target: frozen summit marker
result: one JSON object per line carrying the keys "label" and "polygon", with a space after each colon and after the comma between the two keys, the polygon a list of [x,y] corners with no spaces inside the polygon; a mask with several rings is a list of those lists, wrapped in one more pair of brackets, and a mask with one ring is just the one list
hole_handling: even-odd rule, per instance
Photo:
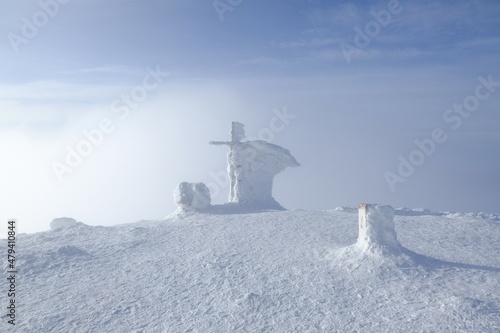
{"label": "frozen summit marker", "polygon": [[228,155],[228,171],[230,182],[229,202],[250,208],[261,209],[272,209],[281,210],[285,209],[272,197],[273,178],[279,173],[283,171],[288,167],[298,167],[300,165],[287,149],[281,147],[262,140],[243,141],[245,137],[244,125],[238,122],[233,122],[231,129],[231,141],[226,142],[220,141],[211,141],[210,144],[215,145],[225,145],[229,147],[230,151]]}
{"label": "frozen summit marker", "polygon": [[237,122],[232,122],[232,125],[230,133],[231,135],[231,141],[227,142],[228,141],[210,141],[208,144],[221,146],[222,145],[229,146],[230,150],[228,161],[229,163],[228,167],[228,171],[230,182],[230,187],[229,202],[236,202],[232,199],[234,199],[235,195],[234,191],[236,187],[236,183],[235,172],[234,168],[230,162],[230,157],[233,156],[233,149],[234,145],[240,142],[245,139],[245,135],[244,124]]}
{"label": "frozen summit marker", "polygon": [[401,253],[402,246],[397,239],[397,235],[395,230],[394,217],[394,208],[388,205],[370,204],[360,204],[359,209],[359,234],[356,246],[357,245],[363,252],[373,252],[398,254]]}
{"label": "frozen summit marker", "polygon": [[214,145],[225,145],[231,147],[235,144],[242,141],[244,138],[245,140],[245,135],[244,124],[237,122],[232,122],[231,133],[230,131],[231,137],[231,141],[210,141],[209,144]]}
{"label": "frozen summit marker", "polygon": [[210,141],[210,145],[225,146],[229,147],[227,172],[230,182],[229,203],[221,205],[211,205],[211,196],[209,187],[202,183],[193,183],[183,182],[178,185],[174,191],[174,202],[178,207],[174,215],[197,212],[209,213],[214,212],[245,212],[269,210],[286,210],[272,197],[273,178],[288,167],[296,167],[300,165],[288,150],[263,140],[255,140],[245,141],[245,135],[244,124],[233,121],[230,133],[231,141]]}

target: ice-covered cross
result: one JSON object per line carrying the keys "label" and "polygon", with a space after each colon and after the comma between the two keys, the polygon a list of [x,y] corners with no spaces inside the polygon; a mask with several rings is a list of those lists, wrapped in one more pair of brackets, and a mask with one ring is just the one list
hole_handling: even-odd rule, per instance
{"label": "ice-covered cross", "polygon": [[216,141],[210,141],[209,144],[216,145],[226,145],[230,147],[231,147],[236,143],[241,142],[245,137],[245,135],[244,124],[237,122],[232,122],[232,126],[230,134],[231,134],[231,140],[230,142]]}
{"label": "ice-covered cross", "polygon": [[228,157],[228,173],[230,181],[230,185],[229,202],[238,204],[253,209],[285,209],[272,197],[273,177],[288,167],[297,167],[299,164],[289,151],[281,147],[262,140],[244,141],[245,135],[244,125],[238,122],[233,122],[231,130],[231,141],[211,141],[210,144],[215,145],[222,145],[229,146],[230,150]]}

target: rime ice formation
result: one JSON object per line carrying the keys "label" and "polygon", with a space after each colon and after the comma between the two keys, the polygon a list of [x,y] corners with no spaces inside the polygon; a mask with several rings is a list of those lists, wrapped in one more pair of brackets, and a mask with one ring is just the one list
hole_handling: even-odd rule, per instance
{"label": "rime ice formation", "polygon": [[203,183],[195,183],[181,182],[174,191],[174,200],[180,210],[185,212],[194,211],[201,211],[205,209],[210,206],[211,200],[210,192],[207,186]]}
{"label": "rime ice formation", "polygon": [[357,244],[357,246],[361,248],[363,252],[370,251],[389,253],[401,253],[401,245],[397,239],[394,221],[394,208],[388,205],[366,204],[361,204],[359,207],[359,234]]}
{"label": "rime ice formation", "polygon": [[244,124],[237,122],[232,122],[232,126],[231,131],[230,133],[232,138],[232,142],[240,142],[245,139],[245,135]]}
{"label": "rime ice formation", "polygon": [[296,167],[300,165],[288,150],[276,145],[260,140],[241,142],[245,138],[244,125],[233,121],[231,133],[232,139],[230,142],[210,142],[210,144],[217,145],[224,145],[229,146],[230,150],[228,157],[228,171],[230,182],[229,202],[250,208],[263,209],[284,209],[272,196],[273,179],[276,175],[284,170],[288,167]]}
{"label": "rime ice formation", "polygon": [[66,217],[62,217],[60,218],[56,218],[51,221],[50,225],[50,229],[53,230],[60,228],[68,227],[73,226],[78,224],[78,223],[75,219]]}
{"label": "rime ice formation", "polygon": [[237,142],[232,148],[228,155],[229,173],[231,183],[229,201],[254,207],[265,209],[284,209],[272,196],[273,179],[279,173],[283,171],[288,167],[295,167],[299,165],[289,151],[279,146],[262,141]]}
{"label": "rime ice formation", "polygon": [[231,142],[209,142],[214,145],[224,145],[230,148],[228,156],[228,171],[230,182],[229,205],[210,205],[211,201],[210,192],[207,186],[202,183],[190,183],[184,182],[178,185],[174,192],[174,200],[179,209],[173,214],[200,211],[218,214],[222,213],[249,212],[255,210],[263,210],[270,209],[281,210],[285,209],[272,197],[273,178],[288,167],[295,167],[300,165],[287,149],[261,140],[249,141],[243,141],[245,137],[244,125],[233,121],[231,131]]}

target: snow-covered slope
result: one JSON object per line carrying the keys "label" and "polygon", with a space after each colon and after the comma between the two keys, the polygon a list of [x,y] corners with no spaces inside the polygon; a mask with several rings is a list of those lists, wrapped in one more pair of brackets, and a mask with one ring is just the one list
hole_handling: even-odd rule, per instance
{"label": "snow-covered slope", "polygon": [[[414,210],[397,209],[395,220],[397,236],[404,249],[401,255],[362,253],[354,248],[358,235],[358,216],[356,210],[343,208],[324,212],[292,211],[221,215],[192,214],[163,221],[153,221],[110,227],[97,227],[78,225],[30,235],[20,235],[18,242],[19,267],[17,332],[356,332],[500,332],[500,219],[496,216],[437,213]],[[10,330],[3,315],[2,332]],[[6,301],[2,291],[2,305]]]}

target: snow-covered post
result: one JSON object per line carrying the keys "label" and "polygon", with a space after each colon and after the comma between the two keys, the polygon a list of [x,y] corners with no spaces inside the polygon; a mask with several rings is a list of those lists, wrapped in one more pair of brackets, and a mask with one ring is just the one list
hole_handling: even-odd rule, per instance
{"label": "snow-covered post", "polygon": [[359,234],[357,244],[363,251],[378,251],[394,253],[401,253],[401,245],[397,239],[397,235],[395,230],[394,217],[394,208],[388,205],[366,204],[361,204],[359,207]]}

